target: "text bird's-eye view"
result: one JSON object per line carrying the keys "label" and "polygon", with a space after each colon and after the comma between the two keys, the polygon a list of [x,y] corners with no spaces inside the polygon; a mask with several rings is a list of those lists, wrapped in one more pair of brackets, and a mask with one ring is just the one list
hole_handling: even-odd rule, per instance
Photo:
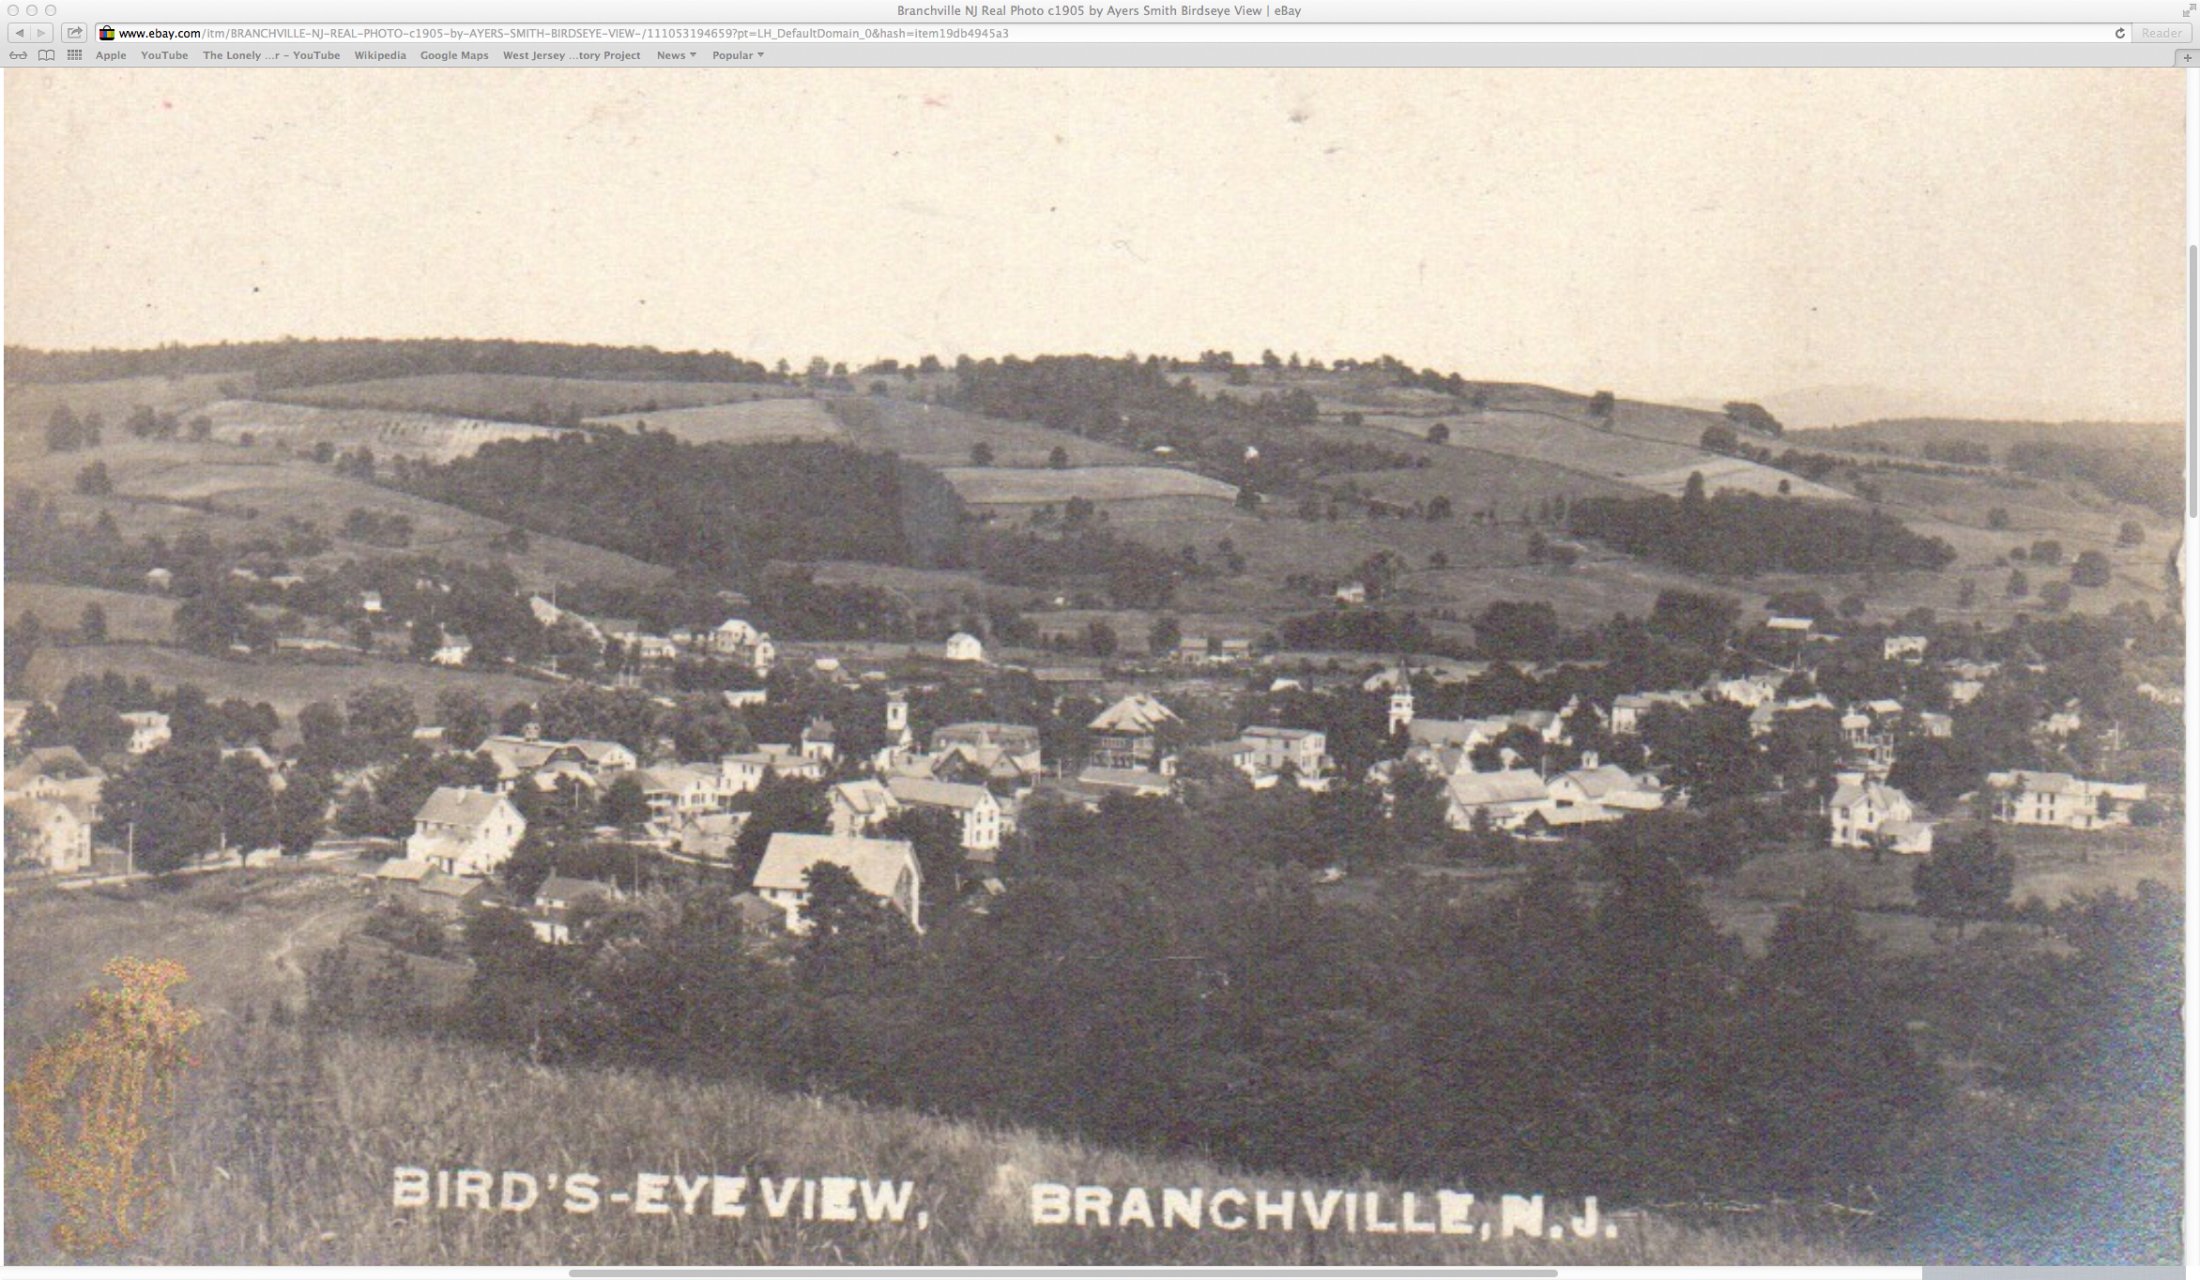
{"label": "text bird's-eye view", "polygon": [[418,81],[201,69],[104,81],[20,70],[6,81],[5,994],[7,1262],[143,1265],[1325,1265],[2172,1262],[2181,1257],[2185,610],[2181,86],[2080,72],[784,71],[775,77],[454,71]]}

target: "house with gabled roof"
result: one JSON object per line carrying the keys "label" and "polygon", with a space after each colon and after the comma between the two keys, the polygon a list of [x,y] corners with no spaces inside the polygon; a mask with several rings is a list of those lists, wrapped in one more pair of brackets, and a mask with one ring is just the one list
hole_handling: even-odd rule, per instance
{"label": "house with gabled roof", "polygon": [[965,852],[972,855],[989,854],[999,849],[1003,832],[1003,813],[999,800],[985,787],[904,776],[893,776],[886,779],[885,786],[899,807],[938,810],[953,815],[960,825],[960,840]]}
{"label": "house with gabled roof", "polygon": [[22,841],[20,847],[12,842],[5,852],[9,867],[33,867],[57,873],[81,872],[91,866],[95,820],[94,804],[81,796],[65,794],[21,795],[6,802],[11,829]]}
{"label": "house with gabled roof", "polygon": [[832,834],[850,836],[869,835],[900,810],[901,805],[887,785],[875,779],[866,778],[835,784],[828,793],[830,812],[828,822]]}
{"label": "house with gabled roof", "polygon": [[1091,762],[1104,768],[1133,770],[1150,768],[1157,763],[1161,752],[1161,734],[1183,723],[1173,711],[1150,694],[1134,691],[1096,715],[1088,727],[1093,736],[1090,757]]}
{"label": "house with gabled roof", "polygon": [[1881,845],[1894,852],[1921,855],[1932,851],[1933,824],[1916,820],[1914,805],[1901,790],[1855,771],[1837,773],[1835,789],[1823,807],[1829,826],[1829,843],[1835,848],[1871,848]]}
{"label": "house with gabled roof", "polygon": [[1472,830],[1478,815],[1486,815],[1490,823],[1499,830],[1515,830],[1540,811],[1550,798],[1545,780],[1532,770],[1512,769],[1487,772],[1464,771],[1451,775],[1446,785],[1446,824],[1457,830]]}
{"label": "house with gabled roof", "polygon": [[509,859],[526,830],[526,820],[504,794],[471,788],[438,787],[417,812],[413,832],[406,842],[406,858],[426,862],[448,875],[486,875]]}
{"label": "house with gabled roof", "polygon": [[794,832],[773,832],[752,884],[757,895],[783,912],[788,931],[800,933],[808,927],[801,913],[809,898],[811,869],[819,865],[834,865],[848,871],[862,889],[892,905],[917,930],[921,931],[921,872],[910,841]]}

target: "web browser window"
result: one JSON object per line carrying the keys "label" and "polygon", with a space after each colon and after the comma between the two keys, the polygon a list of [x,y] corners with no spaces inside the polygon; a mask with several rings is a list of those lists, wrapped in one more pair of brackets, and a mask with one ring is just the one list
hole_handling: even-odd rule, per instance
{"label": "web browser window", "polygon": [[581,1276],[1214,1268],[1516,1276],[2181,1276],[2185,1257],[2186,534],[2192,514],[2195,6],[1940,2],[819,3],[204,5],[4,3],[5,1261],[26,1268],[502,1268]]}

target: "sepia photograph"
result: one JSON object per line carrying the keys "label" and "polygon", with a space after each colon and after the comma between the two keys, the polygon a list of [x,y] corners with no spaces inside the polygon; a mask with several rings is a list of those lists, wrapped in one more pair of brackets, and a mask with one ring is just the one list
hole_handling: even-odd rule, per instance
{"label": "sepia photograph", "polygon": [[12,68],[5,77],[5,1263],[130,1266],[1252,1267],[2173,1264],[2183,1261],[2186,87],[2177,72],[2093,69],[228,68],[109,74]]}

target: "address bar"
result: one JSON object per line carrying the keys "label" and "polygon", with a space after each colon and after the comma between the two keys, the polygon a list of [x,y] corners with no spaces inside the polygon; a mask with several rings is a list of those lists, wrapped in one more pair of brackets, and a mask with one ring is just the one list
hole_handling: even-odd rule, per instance
{"label": "address bar", "polygon": [[123,41],[335,43],[562,43],[817,42],[1011,40],[1024,42],[1531,43],[1837,43],[1973,44],[2014,43],[2127,43],[2129,25],[2102,23],[1896,24],[1720,24],[1716,23],[1610,24],[1426,24],[1296,23],[1274,20],[1093,23],[929,22],[687,25],[301,24],[115,25],[112,40]]}

